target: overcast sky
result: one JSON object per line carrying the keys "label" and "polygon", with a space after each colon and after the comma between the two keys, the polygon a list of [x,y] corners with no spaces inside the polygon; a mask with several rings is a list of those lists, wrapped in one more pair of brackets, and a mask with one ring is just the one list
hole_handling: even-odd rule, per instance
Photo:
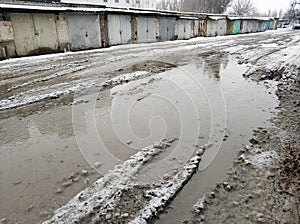
{"label": "overcast sky", "polygon": [[267,12],[268,9],[274,10],[275,9],[280,10],[282,7],[283,11],[286,11],[288,9],[290,2],[290,0],[252,0],[253,3],[258,10],[263,13],[266,12]]}

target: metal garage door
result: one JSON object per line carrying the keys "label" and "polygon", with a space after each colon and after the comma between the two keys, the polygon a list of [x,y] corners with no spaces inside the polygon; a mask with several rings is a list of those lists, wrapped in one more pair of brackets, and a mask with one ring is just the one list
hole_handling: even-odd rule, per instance
{"label": "metal garage door", "polygon": [[198,37],[199,35],[199,20],[194,20],[194,37]]}
{"label": "metal garage door", "polygon": [[168,21],[168,40],[174,40],[175,38],[175,19],[171,18],[169,18]]}
{"label": "metal garage door", "polygon": [[55,21],[56,17],[55,15],[45,14],[33,14],[33,18],[35,29],[37,41],[37,44],[39,49],[39,53],[49,52],[52,51],[56,51],[58,48],[58,38],[56,29],[56,25]]}
{"label": "metal garage door", "polygon": [[120,19],[119,15],[108,15],[108,29],[109,45],[116,45],[121,43],[120,28]]}
{"label": "metal garage door", "polygon": [[124,44],[130,42],[131,38],[131,17],[126,15],[108,15],[108,26],[109,44],[111,45]]}
{"label": "metal garage door", "polygon": [[158,39],[156,38],[157,36],[157,20],[156,18],[148,17],[148,42],[154,42]]}
{"label": "metal garage door", "polygon": [[101,47],[100,27],[99,16],[97,15],[68,15],[68,22],[69,38],[71,42],[71,49],[74,50],[97,48]]}
{"label": "metal garage door", "polygon": [[148,18],[146,17],[138,17],[136,18],[137,22],[137,34],[138,42],[147,42],[148,40]]}
{"label": "metal garage door", "polygon": [[160,18],[160,32],[161,40],[165,41],[170,40],[174,40],[175,36],[175,19],[164,17],[166,18]]}
{"label": "metal garage door", "polygon": [[185,26],[185,39],[190,39],[192,35],[191,24],[192,20],[185,20],[185,24],[184,22]]}
{"label": "metal garage door", "polygon": [[167,41],[168,39],[168,18],[160,18],[160,37],[162,41]]}
{"label": "metal garage door", "polygon": [[123,44],[127,43],[131,41],[131,17],[127,15],[120,15],[120,25],[121,43]]}
{"label": "metal garage door", "polygon": [[155,42],[157,34],[156,35],[157,25],[157,20],[156,18],[146,17],[137,17],[137,30],[138,42]]}
{"label": "metal garage door", "polygon": [[179,40],[183,40],[185,37],[185,20],[178,20],[178,38]]}
{"label": "metal garage door", "polygon": [[11,18],[14,30],[15,38],[15,42],[17,55],[22,56],[32,53],[37,53],[37,44],[35,36],[35,30],[31,14],[19,13],[13,13],[12,15],[11,13]]}

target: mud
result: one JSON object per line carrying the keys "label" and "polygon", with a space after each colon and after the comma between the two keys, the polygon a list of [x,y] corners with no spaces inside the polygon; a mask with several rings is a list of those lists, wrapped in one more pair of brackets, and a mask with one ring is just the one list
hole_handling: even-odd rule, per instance
{"label": "mud", "polygon": [[[130,221],[174,223],[188,220],[194,204],[219,181],[224,180],[227,170],[231,167],[238,150],[252,138],[255,144],[272,141],[272,150],[260,149],[257,145],[249,146],[242,159],[236,161],[238,176],[245,177],[243,188],[230,179],[225,183],[220,184],[219,190],[207,197],[197,208],[204,212],[192,219],[197,222],[199,218],[211,223],[209,206],[221,202],[219,193],[229,205],[232,201],[226,199],[227,195],[244,189],[244,194],[257,190],[257,185],[251,184],[246,188],[248,179],[258,184],[260,179],[271,186],[255,203],[267,203],[266,207],[274,206],[273,198],[277,199],[276,187],[280,186],[283,196],[278,199],[280,204],[287,201],[287,196],[297,195],[296,179],[287,175],[286,169],[298,172],[291,157],[297,154],[297,139],[293,138],[300,125],[294,118],[298,116],[299,98],[296,94],[298,86],[285,85],[291,82],[298,85],[294,75],[287,75],[291,70],[281,68],[296,64],[299,38],[294,31],[285,30],[257,34],[210,38],[198,38],[194,40],[121,46],[105,49],[0,61],[0,104],[0,131],[1,153],[0,162],[1,194],[6,202],[0,204],[0,220],[9,223],[39,223],[52,217],[60,207],[64,208],[72,198],[109,174],[116,165],[121,164],[142,149],[165,137],[173,137],[178,140],[171,144],[155,145],[163,151],[141,165],[138,176],[134,176],[135,183],[126,185],[120,192],[123,197],[116,205],[115,210],[105,210],[99,222],[117,223]],[[187,168],[187,179],[175,179],[202,144],[207,148],[198,167]],[[281,170],[283,179],[275,183],[269,173],[275,168]],[[283,154],[277,149],[282,138],[289,139],[283,148],[292,149],[290,153]],[[261,212],[251,215],[251,219],[277,220],[278,216],[273,219]],[[144,197],[146,192],[159,190],[160,197]],[[258,126],[265,127],[253,135],[252,130]],[[223,214],[228,218],[232,213],[225,209]],[[293,206],[288,204],[285,209],[290,212]],[[252,69],[260,72],[256,79]],[[279,67],[271,67],[279,60]],[[295,95],[290,102],[289,94]],[[277,117],[271,114],[278,110]],[[293,112],[287,114],[283,108]],[[240,214],[237,207],[234,214]],[[279,68],[280,73],[272,73]],[[154,200],[160,204],[150,204]],[[165,209],[168,204],[173,209]],[[266,64],[270,70],[263,69]],[[277,131],[279,125],[283,131]],[[297,66],[292,66],[296,72]],[[268,121],[273,116],[273,122]],[[258,78],[267,74],[263,79]],[[104,197],[99,197],[108,202]]]}
{"label": "mud", "polygon": [[[226,183],[218,183],[215,188],[210,189],[213,193],[213,198],[210,193],[203,196],[206,199],[199,210],[196,204],[193,217],[185,222],[188,223],[299,223],[300,219],[299,186],[299,128],[299,79],[299,55],[289,55],[294,59],[288,63],[283,63],[273,70],[278,72],[270,73],[268,66],[255,65],[259,67],[257,72],[248,73],[248,77],[255,80],[278,80],[276,94],[279,100],[277,108],[278,112],[272,117],[272,122],[275,126],[271,128],[263,127],[254,130],[253,137],[249,141],[249,145],[240,150],[232,168],[225,179]],[[267,85],[270,82],[263,82]],[[228,185],[232,187],[227,188]]]}

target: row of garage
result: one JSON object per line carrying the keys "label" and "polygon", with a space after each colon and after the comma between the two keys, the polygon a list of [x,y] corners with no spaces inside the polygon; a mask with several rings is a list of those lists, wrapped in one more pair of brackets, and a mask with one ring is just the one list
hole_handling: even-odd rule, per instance
{"label": "row of garage", "polygon": [[270,29],[276,29],[276,20],[272,19],[237,18],[233,18],[222,15],[186,14],[153,11],[93,8],[78,8],[50,7],[46,6],[40,7],[20,6],[18,7],[7,4],[0,4],[0,58],[16,57],[20,56],[33,55],[57,52],[82,50],[99,48],[122,44],[135,43],[141,43],[161,41],[180,40],[201,36],[213,36],[231,34],[247,33],[263,31]]}

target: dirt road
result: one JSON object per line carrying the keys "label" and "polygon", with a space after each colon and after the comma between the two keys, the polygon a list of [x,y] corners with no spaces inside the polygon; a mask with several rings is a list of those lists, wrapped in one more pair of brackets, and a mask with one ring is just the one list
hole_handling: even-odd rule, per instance
{"label": "dirt road", "polygon": [[[269,155],[270,147],[261,147],[260,153],[254,150],[269,135],[268,144],[277,145],[285,136],[284,147],[289,144],[297,149],[299,128],[299,97],[296,93],[299,86],[298,76],[300,36],[298,31],[287,29],[254,34],[208,38],[197,38],[193,40],[119,46],[103,49],[7,60],[0,62],[0,184],[0,219],[4,223],[48,223],[114,223],[127,222],[138,223],[149,222],[168,223],[197,222],[218,223],[231,218],[240,221],[242,216],[230,217],[233,205],[237,211],[244,198],[232,200],[241,193],[237,189],[248,189],[245,185],[238,185],[234,175],[247,175],[243,183],[248,183],[254,175],[260,180],[265,171],[280,166],[280,161],[287,157],[277,147],[271,156],[271,166],[263,166],[262,173],[249,171],[255,169],[241,161],[241,149],[247,149],[242,161],[254,161],[258,154]],[[236,191],[215,191],[213,198],[205,202],[205,209],[194,215],[193,206],[201,197],[214,190],[217,182],[224,182],[225,178],[234,186]],[[253,202],[257,204],[278,197],[273,188],[268,188],[265,196]],[[262,221],[271,220],[255,211],[251,216]],[[251,191],[258,191],[256,184],[250,184]],[[220,207],[226,211],[217,219]],[[278,176],[274,175],[269,181],[279,181]],[[291,92],[292,98],[287,97],[287,91]],[[285,88],[291,82],[296,85]],[[285,203],[284,196],[278,201]],[[294,111],[287,115],[286,109]],[[283,132],[287,126],[293,128]]]}

